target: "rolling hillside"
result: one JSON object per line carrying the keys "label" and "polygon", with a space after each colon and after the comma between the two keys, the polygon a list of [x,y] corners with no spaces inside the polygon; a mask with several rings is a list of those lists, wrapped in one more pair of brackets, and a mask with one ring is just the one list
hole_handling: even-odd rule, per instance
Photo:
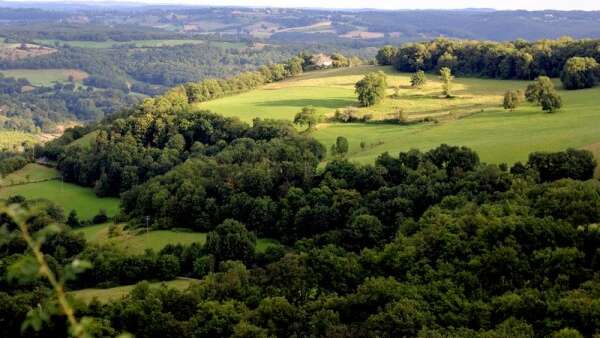
{"label": "rolling hillside", "polygon": [[[484,161],[496,163],[523,161],[532,151],[555,151],[570,147],[591,149],[599,155],[597,144],[600,140],[600,114],[594,101],[600,93],[600,88],[576,91],[559,90],[564,100],[564,108],[555,114],[543,113],[540,108],[527,103],[512,113],[501,108],[502,96],[506,90],[524,89],[529,82],[468,78],[456,78],[454,86],[455,99],[440,98],[440,83],[435,75],[428,75],[428,84],[422,89],[409,88],[409,74],[396,73],[390,68],[367,66],[356,68],[307,73],[294,79],[269,85],[254,91],[235,96],[227,97],[198,105],[197,109],[207,109],[230,116],[237,116],[248,122],[257,117],[265,118],[290,119],[304,106],[314,106],[320,114],[332,115],[335,110],[357,105],[353,86],[365,73],[380,70],[387,73],[389,86],[387,99],[382,104],[368,108],[356,108],[359,112],[372,114],[375,120],[382,120],[399,108],[408,114],[409,119],[431,117],[440,123],[423,123],[409,126],[376,122],[346,124],[336,123],[320,125],[314,136],[327,146],[333,144],[338,136],[347,137],[350,143],[350,159],[364,163],[371,162],[382,152],[396,153],[414,148],[425,150],[443,143],[468,146],[481,153]],[[399,96],[394,98],[394,87],[399,87]]]}

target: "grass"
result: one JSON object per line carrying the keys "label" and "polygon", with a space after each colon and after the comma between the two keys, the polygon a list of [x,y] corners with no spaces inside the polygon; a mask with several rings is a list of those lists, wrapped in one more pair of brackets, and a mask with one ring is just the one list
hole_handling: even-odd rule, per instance
{"label": "grass", "polygon": [[64,209],[65,213],[76,210],[80,219],[85,220],[90,219],[97,214],[100,209],[106,209],[108,216],[113,216],[119,211],[119,200],[116,198],[98,198],[95,194],[92,189],[68,183],[64,183],[60,180],[52,180],[43,182],[7,187],[0,189],[0,199],[5,199],[14,195],[21,195],[31,200],[40,199],[50,200]]}
{"label": "grass", "polygon": [[[142,230],[138,232],[123,230],[123,225],[119,226],[118,236],[109,237],[109,230],[110,224],[101,224],[77,229],[76,232],[83,234],[87,241],[100,244],[111,244],[129,253],[138,254],[143,254],[146,249],[151,249],[157,252],[169,244],[176,244],[189,245],[193,243],[197,243],[204,244],[208,234],[195,232],[183,232],[167,230],[151,231],[147,233]],[[267,239],[258,239],[256,247],[257,252],[265,252],[268,247],[278,244],[278,241]]]}
{"label": "grass", "polygon": [[111,40],[103,41],[70,41],[47,39],[34,40],[36,43],[54,47],[57,42],[62,45],[66,44],[73,47],[84,48],[97,48],[101,49],[112,48],[115,46],[134,45],[138,48],[155,47],[167,47],[178,46],[188,44],[201,44],[206,42],[202,40],[184,39],[177,39],[169,40],[171,39],[148,40],[136,40],[124,42],[115,41]]}
{"label": "grass", "polygon": [[99,133],[99,131],[93,131],[76,140],[70,143],[68,147],[80,146],[79,147],[87,149],[91,149],[96,140],[97,136]]}
{"label": "grass", "polygon": [[39,142],[38,136],[34,134],[16,131],[0,130],[0,150],[14,150],[14,147],[20,147],[23,142],[35,143]]}
{"label": "grass", "polygon": [[[134,289],[136,285],[128,285],[105,289],[86,289],[69,292],[70,295],[84,302],[88,303],[95,298],[105,303],[111,301],[119,300],[129,294]],[[158,288],[162,286],[183,291],[196,281],[192,279],[178,279],[165,282],[150,283],[150,288]]]}
{"label": "grass", "polygon": [[3,178],[0,178],[0,187],[13,185],[18,184],[22,184],[42,181],[54,179],[60,177],[59,172],[55,169],[40,165],[36,164],[28,164],[23,168],[17,171],[10,174]]}
{"label": "grass", "polygon": [[23,78],[27,79],[31,84],[39,86],[49,86],[56,82],[68,82],[70,76],[74,77],[75,81],[80,81],[88,77],[88,74],[82,71],[74,69],[12,69],[10,70],[4,70],[0,71],[5,77]]}
{"label": "grass", "polygon": [[[454,87],[455,99],[440,99],[441,83],[435,75],[428,75],[428,84],[418,91],[409,87],[410,75],[398,73],[389,67],[362,66],[354,68],[340,69],[317,72],[310,72],[289,80],[271,84],[250,92],[198,104],[197,108],[211,110],[225,115],[236,116],[249,122],[256,117],[284,119],[293,119],[294,115],[304,107],[313,106],[319,114],[332,115],[338,108],[355,107],[360,114],[372,114],[375,119],[381,120],[386,118],[399,107],[413,118],[421,118],[427,116],[442,116],[454,113],[462,114],[488,108],[499,108],[503,93],[508,89],[525,88],[526,82],[473,79],[456,79]],[[374,107],[364,108],[356,107],[357,103],[354,86],[365,74],[372,71],[384,71],[388,76],[388,98],[382,103]],[[400,87],[400,96],[394,97],[394,87]]]}
{"label": "grass", "polygon": [[[564,108],[555,114],[543,113],[540,108],[527,103],[513,112],[503,110],[500,104],[505,91],[511,89],[524,89],[529,82],[470,78],[458,78],[454,81],[453,100],[440,97],[441,84],[435,75],[428,75],[428,83],[423,89],[413,89],[408,86],[410,74],[395,73],[390,67],[363,66],[354,68],[305,73],[301,76],[283,82],[271,84],[250,92],[196,105],[198,109],[207,109],[230,116],[237,116],[248,122],[255,117],[291,120],[303,106],[314,106],[320,114],[332,114],[336,108],[348,107],[356,102],[353,86],[367,72],[380,70],[388,73],[388,98],[381,104],[367,109],[358,107],[359,113],[371,113],[375,119],[383,119],[397,108],[404,110],[410,119],[418,119],[428,116],[436,118],[443,122],[407,126],[374,122],[366,124],[323,124],[312,134],[328,148],[338,136],[347,137],[350,143],[349,159],[363,163],[372,163],[377,156],[386,151],[393,154],[413,148],[427,150],[443,143],[468,146],[479,152],[483,161],[494,163],[524,161],[532,151],[559,151],[569,147],[590,149],[600,156],[600,112],[597,108],[600,87],[576,91],[559,90],[564,102]],[[393,98],[395,86],[400,86],[400,95]],[[359,146],[362,141],[367,145],[364,149]]]}
{"label": "grass", "polygon": [[112,244],[129,253],[138,254],[143,254],[147,248],[158,252],[168,244],[177,244],[188,245],[194,243],[200,243],[202,244],[206,242],[206,233],[180,232],[165,230],[145,232],[142,231],[138,232],[123,230],[123,225],[119,225],[119,230],[117,235],[113,237],[109,237],[109,230],[110,224],[93,225],[75,230],[79,233],[83,234],[87,241],[100,244]]}

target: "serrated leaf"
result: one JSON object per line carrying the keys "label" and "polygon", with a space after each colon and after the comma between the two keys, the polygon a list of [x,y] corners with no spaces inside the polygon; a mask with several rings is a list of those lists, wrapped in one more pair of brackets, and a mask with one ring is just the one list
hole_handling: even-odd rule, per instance
{"label": "serrated leaf", "polygon": [[24,321],[21,326],[21,331],[24,332],[31,327],[35,331],[41,331],[42,326],[45,322],[49,322],[50,316],[38,303],[38,306],[28,312]]}

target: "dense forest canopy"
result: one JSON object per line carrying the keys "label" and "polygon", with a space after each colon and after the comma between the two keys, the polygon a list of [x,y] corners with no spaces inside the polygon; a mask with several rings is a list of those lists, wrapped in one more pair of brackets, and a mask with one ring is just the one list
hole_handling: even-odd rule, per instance
{"label": "dense forest canopy", "polygon": [[449,67],[456,74],[466,76],[478,76],[494,78],[531,80],[541,75],[552,77],[559,77],[565,65],[570,58],[577,57],[588,57],[600,61],[600,40],[576,40],[569,38],[563,38],[558,40],[543,40],[530,42],[523,40],[517,40],[513,42],[495,42],[439,39],[423,42],[404,44],[397,48],[390,46],[383,47],[378,53],[377,60],[381,65],[393,65],[397,70],[405,72],[414,72],[419,70],[430,71],[436,71],[444,67]]}
{"label": "dense forest canopy", "polygon": [[[209,232],[206,244],[171,245],[158,252],[132,255],[114,248],[90,245],[66,226],[61,233],[49,235],[42,248],[53,265],[66,264],[77,258],[92,262],[92,268],[66,284],[70,288],[122,285],[145,280],[170,280],[180,275],[202,280],[186,291],[154,289],[142,284],[123,300],[74,304],[77,315],[95,318],[95,325],[88,329],[98,336],[129,332],[138,337],[247,337],[336,336],[387,337],[545,337],[557,333],[590,336],[597,334],[600,246],[600,182],[591,179],[597,163],[587,150],[532,154],[527,162],[512,167],[482,164],[477,153],[467,148],[444,145],[426,152],[415,150],[396,155],[382,154],[374,165],[360,165],[337,159],[318,169],[325,149],[313,139],[300,135],[286,122],[256,120],[253,126],[206,112],[187,112],[183,89],[169,93],[159,107],[159,99],[145,104],[146,108],[104,123],[90,151],[95,157],[78,165],[94,170],[99,165],[110,171],[122,171],[126,180],[105,184],[106,170],[95,188],[123,190],[121,218],[134,227],[149,218],[153,228],[185,227]],[[9,237],[0,246],[0,298],[5,337],[21,337],[20,326],[29,308],[46,297],[47,284],[40,281],[16,282],[14,269],[3,268],[24,257],[25,247],[20,237]],[[29,221],[36,230],[51,222],[72,223],[59,207],[16,197],[2,203],[19,203],[33,212]],[[72,147],[59,145],[82,135],[75,130],[45,149],[63,154],[62,165],[77,158]],[[62,335],[67,324],[59,313],[36,334],[43,337]],[[256,254],[256,237],[277,238],[282,244]],[[15,226],[7,216],[1,220],[11,230]],[[149,165],[132,167],[130,159]],[[23,334],[35,333],[30,327]]]}

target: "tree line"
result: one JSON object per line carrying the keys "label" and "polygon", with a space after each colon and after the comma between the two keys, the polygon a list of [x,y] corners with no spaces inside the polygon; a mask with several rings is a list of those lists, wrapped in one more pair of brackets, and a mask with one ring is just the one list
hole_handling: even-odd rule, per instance
{"label": "tree line", "polygon": [[[577,40],[566,38],[557,40],[544,40],[529,42],[522,40],[511,42],[498,42],[438,39],[426,42],[410,43],[398,47],[386,46],[380,49],[377,56],[378,63],[382,65],[392,65],[399,71],[405,72],[426,71],[436,71],[446,66],[458,75],[480,76],[492,78],[532,80],[539,76],[560,77],[568,60],[575,57],[579,58],[591,58],[595,61],[600,60],[600,40]],[[583,63],[594,64],[592,60],[586,59]],[[581,60],[575,59],[572,63],[581,64]],[[576,67],[572,64],[566,71]],[[591,68],[597,67],[592,64]]]}

